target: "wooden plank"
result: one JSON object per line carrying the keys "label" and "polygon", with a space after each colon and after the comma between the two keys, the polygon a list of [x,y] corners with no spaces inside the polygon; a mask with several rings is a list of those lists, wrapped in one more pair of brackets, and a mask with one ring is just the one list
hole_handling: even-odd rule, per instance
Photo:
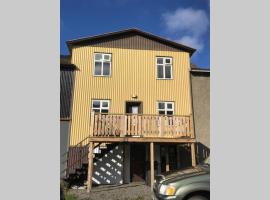
{"label": "wooden plank", "polygon": [[133,120],[134,127],[134,135],[139,135],[138,132],[138,120],[137,115],[134,115],[134,119],[133,117],[134,121]]}
{"label": "wooden plank", "polygon": [[168,134],[168,117],[166,116],[164,116],[164,134],[167,138]]}
{"label": "wooden plank", "polygon": [[127,135],[130,135],[131,133],[131,118],[129,114],[127,117]]}
{"label": "wooden plank", "polygon": [[108,115],[108,129],[107,136],[111,136],[113,133],[113,119],[114,115]]}
{"label": "wooden plank", "polygon": [[89,145],[88,161],[88,168],[87,183],[87,192],[90,192],[92,188],[92,183],[93,167],[93,152],[94,146],[93,142],[90,142]]}
{"label": "wooden plank", "polygon": [[147,116],[144,117],[145,125],[145,136],[148,137],[149,137],[150,133],[149,135],[149,117]]}
{"label": "wooden plank", "polygon": [[145,116],[142,116],[142,135],[145,136],[146,136],[146,123]]}
{"label": "wooden plank", "polygon": [[153,191],[154,183],[154,144],[152,141],[150,144],[150,179],[151,191]]}
{"label": "wooden plank", "polygon": [[97,124],[98,120],[98,115],[93,115],[95,116],[94,120],[95,118],[94,125],[94,134],[92,135],[96,135],[94,136],[98,135],[98,128]]}
{"label": "wooden plank", "polygon": [[120,127],[121,132],[120,133],[120,137],[124,137],[124,136],[126,133],[127,126],[126,121],[126,116],[121,116],[120,114],[121,129]]}
{"label": "wooden plank", "polygon": [[164,124],[165,126],[164,120],[164,116],[160,116],[160,132],[161,132],[160,136],[161,138],[164,134]]}
{"label": "wooden plank", "polygon": [[196,156],[195,147],[195,143],[192,143],[191,146],[191,154],[192,166],[196,166]]}
{"label": "wooden plank", "polygon": [[142,125],[141,120],[142,116],[138,116],[137,119],[138,117],[138,135],[142,135]]}
{"label": "wooden plank", "polygon": [[105,115],[101,115],[101,131],[103,136],[105,136],[106,135],[105,130],[106,126],[106,122]]}
{"label": "wooden plank", "polygon": [[189,119],[190,121],[190,136],[193,138],[195,138],[195,133],[194,126],[194,122],[193,115],[191,115]]}
{"label": "wooden plank", "polygon": [[94,134],[94,123],[95,113],[93,112],[91,112],[90,123],[90,134],[89,134],[91,138]]}
{"label": "wooden plank", "polygon": [[110,135],[112,136],[116,136],[118,134],[116,133],[117,127],[116,125],[117,119],[118,116],[116,115],[112,115],[112,122],[111,131]]}
{"label": "wooden plank", "polygon": [[98,134],[96,135],[100,136],[104,133],[101,133],[102,129],[102,119],[100,114],[98,114]]}
{"label": "wooden plank", "polygon": [[128,134],[127,130],[128,132],[127,128],[128,124],[128,119],[126,115],[125,116],[125,120],[124,118],[125,122],[125,126],[124,129],[125,135],[129,135]]}

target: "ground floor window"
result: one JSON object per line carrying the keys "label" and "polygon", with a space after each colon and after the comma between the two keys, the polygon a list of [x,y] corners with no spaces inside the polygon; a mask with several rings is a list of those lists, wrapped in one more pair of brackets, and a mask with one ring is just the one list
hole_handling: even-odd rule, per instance
{"label": "ground floor window", "polygon": [[92,111],[99,113],[108,113],[109,111],[110,101],[108,100],[92,100]]}

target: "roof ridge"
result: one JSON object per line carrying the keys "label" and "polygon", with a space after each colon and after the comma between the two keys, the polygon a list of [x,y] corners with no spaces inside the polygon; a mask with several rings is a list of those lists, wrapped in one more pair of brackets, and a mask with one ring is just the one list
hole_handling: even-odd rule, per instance
{"label": "roof ridge", "polygon": [[190,53],[191,56],[192,54],[197,50],[193,48],[176,42],[165,38],[158,35],[156,35],[152,33],[143,31],[137,28],[127,28],[129,29],[125,29],[118,31],[109,32],[102,34],[95,35],[87,37],[82,37],[77,39],[69,40],[66,42],[69,49],[70,51],[72,47],[72,46],[83,42],[96,40],[108,37],[111,37],[123,34],[128,34],[133,32],[143,36],[149,39],[155,40],[161,43],[163,43],[185,51]]}

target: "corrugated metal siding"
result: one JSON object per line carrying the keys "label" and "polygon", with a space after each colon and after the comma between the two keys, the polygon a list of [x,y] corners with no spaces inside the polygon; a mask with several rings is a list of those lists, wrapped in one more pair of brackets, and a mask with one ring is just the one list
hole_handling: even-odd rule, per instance
{"label": "corrugated metal siding", "polygon": [[149,50],[168,51],[175,51],[179,52],[180,50],[171,46],[166,45],[159,42],[154,41],[141,36],[139,35],[130,34],[126,35],[118,36],[117,39],[113,38],[106,39],[102,39],[95,41],[89,42],[88,45],[90,45],[94,47],[100,47],[111,48],[134,49]]}
{"label": "corrugated metal siding", "polygon": [[[72,54],[72,63],[77,65],[74,95],[74,101],[72,113],[71,134],[70,145],[76,144],[85,138],[89,133],[91,99],[111,99],[110,109],[110,113],[125,113],[125,102],[129,100],[132,101],[132,95],[135,94],[138,96],[137,101],[143,101],[143,114],[157,114],[156,105],[157,101],[175,101],[175,115],[191,115],[190,89],[189,72],[190,67],[189,54],[184,52],[157,50],[127,49],[119,48],[119,43],[116,48],[108,47],[87,46],[74,48]],[[93,77],[94,52],[112,53],[112,77]],[[156,80],[156,56],[169,56],[173,57],[173,80]],[[139,46],[143,44],[135,44],[143,41],[137,39],[135,40],[130,40],[130,46]],[[118,40],[116,43],[122,42]],[[157,45],[153,43],[151,45]]]}
{"label": "corrugated metal siding", "polygon": [[67,67],[62,66],[61,68],[60,77],[60,118],[70,118],[71,106],[72,98],[72,94],[74,82],[74,69]]}

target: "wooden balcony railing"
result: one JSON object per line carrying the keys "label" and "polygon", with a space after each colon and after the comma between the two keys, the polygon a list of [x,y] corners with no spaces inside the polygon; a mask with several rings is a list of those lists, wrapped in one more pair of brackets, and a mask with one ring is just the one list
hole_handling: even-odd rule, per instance
{"label": "wooden balcony railing", "polygon": [[126,115],[116,114],[109,114],[91,113],[91,135],[94,137],[147,137],[170,138],[176,138],[183,137],[194,138],[192,120],[192,116],[180,116],[172,115],[174,116],[151,115],[132,115],[124,114]]}

